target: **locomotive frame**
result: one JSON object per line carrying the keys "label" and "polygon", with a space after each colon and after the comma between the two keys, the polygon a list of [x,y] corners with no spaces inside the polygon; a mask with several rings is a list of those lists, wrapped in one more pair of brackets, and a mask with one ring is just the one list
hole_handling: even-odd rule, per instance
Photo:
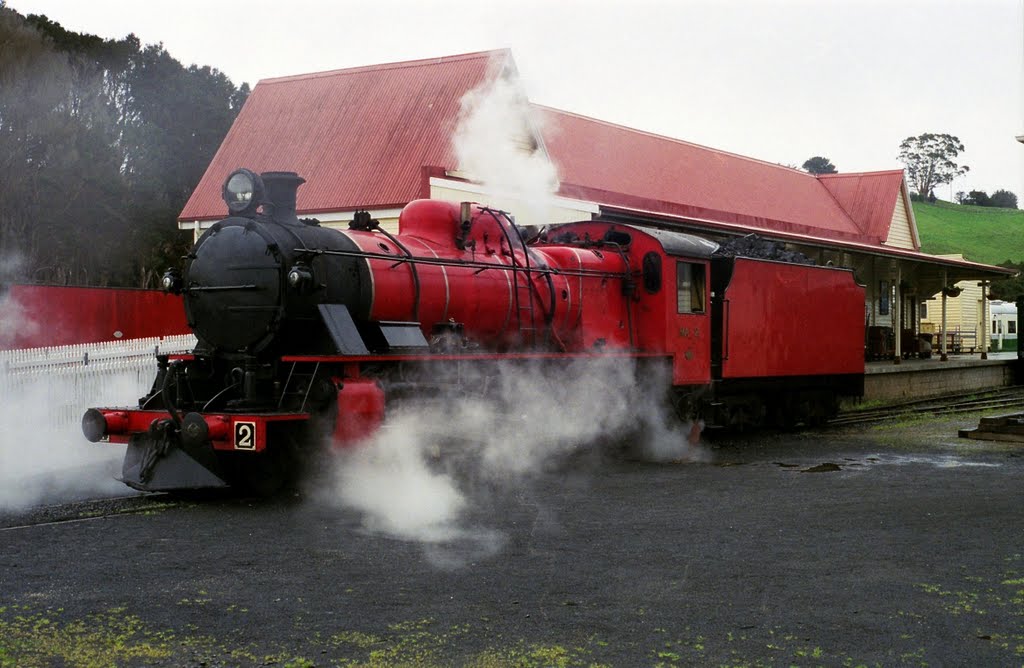
{"label": "locomotive frame", "polygon": [[[463,370],[497,374],[504,363],[559,365],[592,359],[666,368],[668,385],[647,388],[653,401],[668,400],[682,419],[701,420],[709,427],[820,422],[835,413],[838,398],[863,392],[862,290],[849,270],[731,256],[707,239],[674,231],[593,220],[556,226],[528,238],[507,213],[476,204],[418,200],[404,208],[396,235],[385,231],[365,212],[357,213],[348,231],[329,229],[295,215],[296,190],[304,180],[289,171],[258,174],[244,169],[230,174],[223,189],[230,216],[214,224],[195,244],[184,273],[169,270],[162,282],[166,291],[184,294],[187,318],[199,341],[192,354],[161,358],[154,386],[135,408],[91,408],[82,419],[86,438],[128,444],[122,475],[125,484],[147,491],[240,485],[270,492],[301,467],[302,455],[328,440],[339,448],[357,444],[381,426],[391,403],[428,396],[443,384],[457,386]],[[831,340],[802,335],[810,317],[832,319],[839,333]]]}

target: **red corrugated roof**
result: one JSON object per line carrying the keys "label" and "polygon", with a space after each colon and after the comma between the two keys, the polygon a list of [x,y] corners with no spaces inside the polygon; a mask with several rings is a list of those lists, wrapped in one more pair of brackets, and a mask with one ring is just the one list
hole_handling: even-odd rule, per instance
{"label": "red corrugated roof", "polygon": [[220,219],[227,212],[220,195],[223,181],[235,168],[246,167],[255,171],[292,170],[309,180],[298,192],[299,213],[347,210],[358,208],[401,206],[424,195],[423,166],[454,166],[451,136],[457,124],[461,98],[511,57],[507,49],[263,80],[256,85],[179,218],[183,220]]}
{"label": "red corrugated roof", "polygon": [[546,147],[558,167],[564,196],[588,199],[602,204],[632,207],[747,226],[751,228],[815,236],[820,238],[878,244],[886,238],[903,172],[843,175],[830,181],[839,192],[835,194],[814,176],[797,170],[537,105]]}
{"label": "red corrugated roof", "polygon": [[875,243],[883,243],[888,236],[890,226],[897,201],[903,185],[903,170],[895,170],[880,172],[818,175],[818,180],[836,199],[839,204],[860,226],[866,238]]}
{"label": "red corrugated roof", "polygon": [[[426,175],[458,168],[450,141],[457,124],[462,96],[503,67],[512,67],[510,51],[500,50],[263,80],[257,84],[181,215],[182,220],[217,219],[226,213],[219,193],[224,178],[235,168],[295,171],[309,180],[299,191],[299,213],[397,207],[429,194]],[[879,244],[887,237],[895,201],[902,185],[902,172],[835,175],[820,179],[797,170],[537,105],[543,143],[558,169],[564,195],[613,206],[625,206],[745,226],[757,230],[807,235],[826,240]]]}

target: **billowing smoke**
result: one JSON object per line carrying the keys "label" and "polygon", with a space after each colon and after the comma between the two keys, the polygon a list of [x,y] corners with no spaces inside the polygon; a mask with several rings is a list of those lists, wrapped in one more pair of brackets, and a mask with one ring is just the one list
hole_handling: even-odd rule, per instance
{"label": "billowing smoke", "polygon": [[486,189],[483,203],[513,212],[519,225],[541,225],[549,222],[549,215],[559,183],[556,168],[534,139],[541,128],[524,92],[515,82],[503,77],[496,77],[466,94],[461,101],[461,115],[453,140],[459,169]]}
{"label": "billowing smoke", "polygon": [[[690,427],[671,420],[661,391],[671,385],[666,370],[636,369],[629,360],[609,358],[576,362],[504,366],[496,373],[475,378],[460,377],[459,388],[448,392],[440,387],[427,404],[420,398],[396,409],[390,405],[385,427],[370,440],[341,457],[330,499],[363,513],[365,529],[404,539],[422,541],[427,555],[438,566],[449,567],[499,552],[505,537],[487,524],[492,500],[503,492],[528,488],[536,478],[558,470],[585,471],[609,451],[665,462],[706,460],[706,452],[692,441]],[[558,186],[557,170],[536,141],[540,128],[524,93],[514,81],[498,76],[464,96],[459,124],[453,140],[459,169],[486,191],[481,202],[513,212],[519,225],[549,224]]]}
{"label": "billowing smoke", "polygon": [[29,340],[41,331],[41,325],[33,319],[20,302],[9,292],[0,293],[0,350],[7,349],[16,345],[18,341],[24,341]]}
{"label": "billowing smoke", "polygon": [[333,500],[362,512],[365,528],[399,538],[424,542],[434,562],[450,566],[498,552],[504,539],[480,512],[494,491],[528,487],[537,477],[568,468],[584,473],[608,454],[668,462],[708,461],[707,451],[691,441],[690,427],[669,416],[659,388],[668,388],[668,379],[648,367],[640,375],[628,360],[607,358],[561,364],[505,365],[494,375],[462,380],[463,391],[440,392],[427,404],[415,402],[389,413],[386,426],[367,443],[342,456],[336,476]]}
{"label": "billowing smoke", "polygon": [[[125,487],[114,480],[125,447],[88,443],[81,432],[80,419],[87,407],[75,387],[84,380],[69,371],[52,370],[42,373],[27,373],[18,369],[8,356],[0,356],[0,381],[4,399],[0,404],[0,494],[0,509],[21,508],[43,502],[57,502],[92,494],[123,492]],[[140,396],[136,373],[126,373],[104,378],[90,405],[123,404]]]}
{"label": "billowing smoke", "polygon": [[[124,447],[88,443],[82,434],[80,424],[81,416],[89,406],[131,404],[148,389],[156,372],[155,360],[147,368],[147,360],[137,358],[131,364],[122,359],[104,362],[90,346],[60,349],[0,350],[0,466],[0,510],[16,509],[43,502],[56,502],[85,495],[124,492],[124,487],[114,479],[124,454]],[[0,342],[5,349],[14,341],[29,341],[48,324],[29,320],[26,311],[8,291],[0,297]],[[0,263],[0,271],[16,271],[18,262],[8,259]],[[83,364],[87,351],[93,364]]]}
{"label": "billowing smoke", "polygon": [[18,255],[8,254],[0,257],[0,350],[11,347],[16,341],[27,340],[40,331],[40,324],[31,319],[22,305],[13,297],[9,288],[9,284],[21,276],[25,261]]}

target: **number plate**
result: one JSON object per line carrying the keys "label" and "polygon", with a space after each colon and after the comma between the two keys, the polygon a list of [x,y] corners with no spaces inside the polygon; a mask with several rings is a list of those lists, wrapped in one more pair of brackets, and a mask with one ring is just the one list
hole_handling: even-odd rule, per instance
{"label": "number plate", "polygon": [[234,424],[234,448],[240,450],[256,450],[256,422],[235,421]]}

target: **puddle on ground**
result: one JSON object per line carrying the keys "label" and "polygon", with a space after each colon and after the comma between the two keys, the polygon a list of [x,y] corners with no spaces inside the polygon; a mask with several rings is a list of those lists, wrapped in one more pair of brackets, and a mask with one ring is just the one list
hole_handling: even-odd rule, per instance
{"label": "puddle on ground", "polygon": [[842,470],[842,467],[837,464],[830,462],[827,462],[805,469],[801,469],[800,473],[811,473],[834,472]]}
{"label": "puddle on ground", "polygon": [[941,468],[954,468],[977,467],[991,468],[1003,466],[1001,463],[969,461],[950,455],[936,455],[932,456],[922,455],[895,455],[890,457],[876,459],[877,463],[898,465],[913,464],[929,464]]}
{"label": "puddle on ground", "polygon": [[[799,470],[802,473],[814,473],[842,471],[842,468],[840,465],[830,462],[827,462],[820,464]],[[775,465],[781,468],[799,468],[803,465],[780,462],[774,462]],[[854,461],[847,458],[844,461]],[[853,463],[854,466],[861,465],[857,463]]]}
{"label": "puddle on ground", "polygon": [[844,457],[842,465],[832,462],[825,462],[805,468],[801,468],[804,464],[787,463],[777,461],[772,463],[778,467],[788,469],[798,469],[802,473],[814,473],[835,472],[850,468],[871,466],[890,465],[924,464],[946,469],[951,468],[984,467],[989,468],[1003,466],[999,463],[970,461],[949,455],[894,455],[892,456],[871,456],[860,460]]}

